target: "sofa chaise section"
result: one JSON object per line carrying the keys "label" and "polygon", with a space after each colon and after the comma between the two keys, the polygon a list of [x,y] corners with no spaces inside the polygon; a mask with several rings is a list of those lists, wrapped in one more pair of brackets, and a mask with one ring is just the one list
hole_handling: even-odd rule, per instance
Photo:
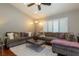
{"label": "sofa chaise section", "polygon": [[66,40],[56,39],[51,41],[52,45],[52,51],[58,54],[70,56],[79,56],[79,43],[77,42],[71,42]]}

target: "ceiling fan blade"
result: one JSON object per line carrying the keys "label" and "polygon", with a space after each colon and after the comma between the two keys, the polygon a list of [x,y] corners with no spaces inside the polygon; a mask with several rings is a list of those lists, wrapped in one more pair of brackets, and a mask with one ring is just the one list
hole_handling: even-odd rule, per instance
{"label": "ceiling fan blade", "polygon": [[38,9],[41,10],[41,6],[39,5],[38,4]]}
{"label": "ceiling fan blade", "polygon": [[50,3],[41,3],[41,4],[50,6],[52,4]]}
{"label": "ceiling fan blade", "polygon": [[36,3],[32,3],[30,4],[26,5],[29,7],[35,4]]}

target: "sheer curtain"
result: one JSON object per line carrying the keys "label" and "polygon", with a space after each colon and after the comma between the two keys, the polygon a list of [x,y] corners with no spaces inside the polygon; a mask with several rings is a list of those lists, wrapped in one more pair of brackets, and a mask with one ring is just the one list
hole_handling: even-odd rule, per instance
{"label": "sheer curtain", "polygon": [[60,20],[57,19],[53,20],[53,24],[52,22],[53,26],[53,32],[59,32],[59,21]]}
{"label": "sheer curtain", "polygon": [[46,32],[68,32],[68,17],[64,17],[62,18],[49,20],[46,21],[43,27],[43,31]]}
{"label": "sheer curtain", "polygon": [[61,18],[59,22],[60,23],[59,26],[60,26],[59,29],[60,27],[59,32],[68,32],[68,18]]}
{"label": "sheer curtain", "polygon": [[52,32],[53,31],[53,27],[52,24],[53,26],[52,20],[49,20],[48,23],[48,32]]}
{"label": "sheer curtain", "polygon": [[48,21],[46,20],[44,24],[43,29],[44,32],[48,32]]}

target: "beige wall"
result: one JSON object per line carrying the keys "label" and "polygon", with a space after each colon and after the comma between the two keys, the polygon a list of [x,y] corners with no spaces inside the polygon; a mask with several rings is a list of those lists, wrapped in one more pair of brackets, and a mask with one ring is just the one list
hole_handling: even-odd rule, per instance
{"label": "beige wall", "polygon": [[[28,32],[32,31],[33,33],[34,27],[33,29],[33,24],[29,24],[32,22],[32,18],[31,20],[30,17],[29,17],[25,14],[20,11],[11,5],[7,3],[3,3],[5,4],[0,4],[0,34],[7,32]],[[40,25],[37,26],[37,31],[42,31],[42,26]]]}
{"label": "beige wall", "polygon": [[[30,24],[32,22],[32,19],[29,18],[28,16],[9,4],[0,4],[0,34],[4,33],[5,32],[11,31],[12,32],[13,31],[13,32],[27,32],[27,31],[33,31],[34,28],[33,28],[33,24]],[[75,33],[79,32],[79,11],[77,10],[76,11],[68,12],[67,13],[59,14],[59,15],[54,15],[54,16],[53,15],[49,16],[47,19],[50,20],[54,19],[54,18],[68,17],[69,20],[69,24],[68,24],[69,25],[69,29],[68,30],[69,32],[74,32]],[[42,29],[43,29],[41,25],[38,25],[37,28],[38,31],[42,31]],[[30,24],[30,25],[29,24]]]}
{"label": "beige wall", "polygon": [[29,19],[29,16],[28,18],[26,14],[25,16],[25,14],[21,12],[17,9],[9,4],[5,4],[7,3],[3,4],[0,4],[0,34],[8,31],[19,32],[27,32],[27,28],[26,24],[28,19]]}
{"label": "beige wall", "polygon": [[27,29],[28,32],[33,32],[36,28],[36,32],[44,31],[43,30],[43,28],[44,20],[39,21],[41,20],[35,20],[39,22],[35,24],[34,25],[34,21],[30,19],[29,19],[26,24],[27,26],[25,27],[29,27]]}

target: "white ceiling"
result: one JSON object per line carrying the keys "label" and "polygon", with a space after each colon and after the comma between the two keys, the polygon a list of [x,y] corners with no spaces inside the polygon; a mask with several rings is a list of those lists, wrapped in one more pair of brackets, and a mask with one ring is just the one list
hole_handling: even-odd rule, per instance
{"label": "white ceiling", "polygon": [[38,19],[39,18],[43,18],[47,16],[54,15],[67,12],[79,9],[79,3],[52,3],[52,5],[51,6],[41,5],[41,11],[38,10],[36,5],[30,6],[32,7],[27,7],[28,2],[25,6],[23,3],[13,3],[10,5],[12,5],[17,8],[23,12],[27,14],[33,18]]}

